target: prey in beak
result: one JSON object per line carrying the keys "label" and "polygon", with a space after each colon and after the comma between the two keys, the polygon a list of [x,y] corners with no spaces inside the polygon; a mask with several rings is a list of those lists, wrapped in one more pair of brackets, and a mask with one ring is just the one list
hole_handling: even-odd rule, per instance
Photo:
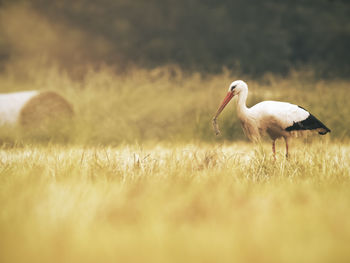
{"label": "prey in beak", "polygon": [[225,107],[230,101],[234,96],[234,94],[233,90],[231,91],[229,91],[221,104],[212,120],[213,127],[216,135],[219,135],[220,133],[219,127],[217,123],[217,119],[218,117]]}

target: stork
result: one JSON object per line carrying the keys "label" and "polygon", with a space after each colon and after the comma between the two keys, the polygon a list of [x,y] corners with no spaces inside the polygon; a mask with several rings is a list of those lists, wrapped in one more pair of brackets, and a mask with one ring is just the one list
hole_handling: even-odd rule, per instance
{"label": "stork", "polygon": [[288,138],[298,133],[303,133],[309,130],[317,131],[321,136],[326,134],[331,131],[319,120],[305,109],[300,106],[285,102],[273,101],[264,101],[257,104],[250,108],[247,108],[246,103],[248,92],[248,86],[243,80],[236,80],[230,85],[226,96],[217,111],[213,119],[213,124],[216,135],[220,134],[217,122],[218,117],[225,107],[236,94],[238,98],[237,103],[237,114],[245,134],[251,141],[259,142],[263,134],[268,134],[272,140],[272,148],[274,160],[276,160],[275,147],[276,139],[283,137],[286,145],[286,157],[288,157]]}

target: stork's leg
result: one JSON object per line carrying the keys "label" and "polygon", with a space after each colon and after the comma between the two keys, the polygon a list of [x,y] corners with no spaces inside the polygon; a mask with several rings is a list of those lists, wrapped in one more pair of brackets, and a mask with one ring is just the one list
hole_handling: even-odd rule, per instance
{"label": "stork's leg", "polygon": [[288,149],[288,138],[286,137],[284,137],[286,145],[286,158],[290,157],[289,156]]}
{"label": "stork's leg", "polygon": [[276,161],[275,146],[275,141],[277,140],[273,140],[272,145],[272,149],[273,153],[274,161]]}

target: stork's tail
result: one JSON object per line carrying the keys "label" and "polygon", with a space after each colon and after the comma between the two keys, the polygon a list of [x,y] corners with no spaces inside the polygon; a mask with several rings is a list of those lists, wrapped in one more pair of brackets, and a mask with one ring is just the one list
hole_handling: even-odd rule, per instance
{"label": "stork's tail", "polygon": [[287,127],[285,130],[288,131],[310,130],[317,130],[317,131],[320,135],[324,135],[332,131],[327,127],[319,120],[314,116],[311,113],[305,120],[298,122],[294,122],[292,126]]}

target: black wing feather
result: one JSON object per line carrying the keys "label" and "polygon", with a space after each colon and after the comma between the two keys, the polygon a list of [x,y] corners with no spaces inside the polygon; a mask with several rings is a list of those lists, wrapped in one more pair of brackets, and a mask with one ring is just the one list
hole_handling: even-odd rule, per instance
{"label": "black wing feather", "polygon": [[[290,126],[285,129],[286,131],[303,130],[312,130],[319,129],[318,133],[322,135],[323,135],[331,131],[328,127],[327,127],[319,120],[314,116],[311,113],[305,120],[297,122],[294,122],[292,126]],[[301,108],[305,110],[305,109],[299,106]]]}

